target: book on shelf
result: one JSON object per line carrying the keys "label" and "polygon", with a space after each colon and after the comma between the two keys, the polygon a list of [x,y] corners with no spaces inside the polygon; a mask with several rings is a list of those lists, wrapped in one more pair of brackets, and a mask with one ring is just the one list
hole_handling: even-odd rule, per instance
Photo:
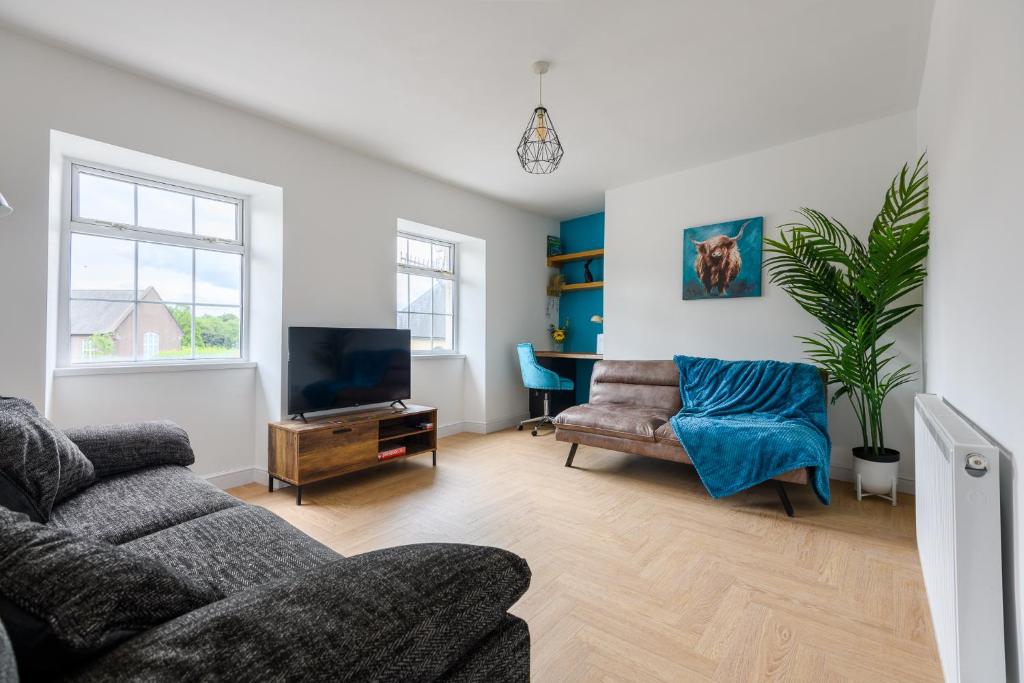
{"label": "book on shelf", "polygon": [[378,461],[384,461],[406,455],[407,450],[405,446],[397,447],[378,452]]}

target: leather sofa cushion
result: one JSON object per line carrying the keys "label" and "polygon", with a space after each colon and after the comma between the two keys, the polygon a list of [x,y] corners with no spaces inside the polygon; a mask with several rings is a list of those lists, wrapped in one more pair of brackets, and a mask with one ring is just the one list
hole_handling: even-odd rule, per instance
{"label": "leather sofa cushion", "polygon": [[681,408],[678,370],[672,361],[601,361],[596,364],[593,372],[590,396],[590,403],[595,404],[609,404],[639,406],[656,406],[674,415]]}
{"label": "leather sofa cushion", "polygon": [[599,404],[590,403],[571,407],[560,413],[554,421],[557,427],[568,430],[583,431],[637,440],[654,441],[657,430],[666,423],[671,414],[662,408],[613,404]]}
{"label": "leather sofa cushion", "polygon": [[671,442],[681,447],[679,440],[672,427],[670,422],[667,422],[658,428],[655,433],[655,438],[660,441]]}

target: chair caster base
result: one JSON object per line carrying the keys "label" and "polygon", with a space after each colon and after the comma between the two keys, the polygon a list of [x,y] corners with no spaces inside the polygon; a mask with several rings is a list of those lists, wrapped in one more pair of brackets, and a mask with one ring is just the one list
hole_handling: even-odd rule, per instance
{"label": "chair caster base", "polygon": [[523,431],[523,425],[521,424],[516,426],[516,430],[519,431]]}

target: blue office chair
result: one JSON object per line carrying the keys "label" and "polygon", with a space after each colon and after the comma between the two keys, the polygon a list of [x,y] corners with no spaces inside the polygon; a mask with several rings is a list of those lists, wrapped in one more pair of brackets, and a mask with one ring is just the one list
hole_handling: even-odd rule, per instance
{"label": "blue office chair", "polygon": [[525,387],[543,391],[543,416],[524,420],[516,428],[521,431],[526,424],[535,423],[532,432],[532,436],[537,436],[539,427],[545,425],[551,425],[553,419],[550,413],[550,391],[570,391],[574,389],[573,381],[562,377],[553,371],[540,365],[536,357],[533,345],[529,343],[519,343],[517,349],[523,382]]}

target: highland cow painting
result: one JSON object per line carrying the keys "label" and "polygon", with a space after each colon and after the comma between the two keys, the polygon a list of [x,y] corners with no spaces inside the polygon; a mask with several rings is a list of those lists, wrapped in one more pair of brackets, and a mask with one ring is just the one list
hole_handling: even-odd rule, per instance
{"label": "highland cow painting", "polygon": [[685,229],[683,243],[683,259],[682,296],[684,300],[748,297],[761,296],[762,247],[763,217],[751,218]]}

